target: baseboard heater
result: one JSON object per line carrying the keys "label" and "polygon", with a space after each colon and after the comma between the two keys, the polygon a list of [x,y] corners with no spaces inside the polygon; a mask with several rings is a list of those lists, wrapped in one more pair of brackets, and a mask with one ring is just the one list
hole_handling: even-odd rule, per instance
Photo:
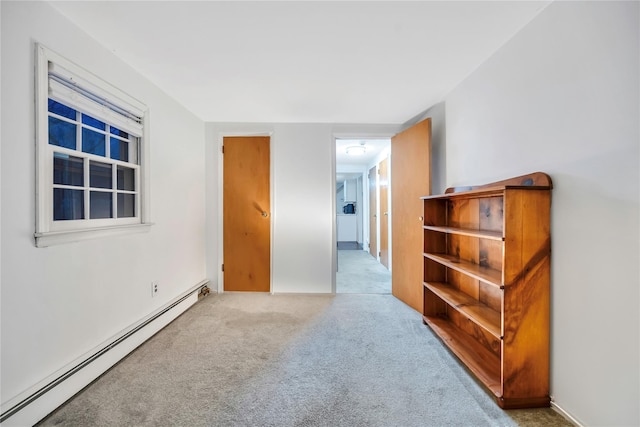
{"label": "baseboard heater", "polygon": [[[121,344],[141,330],[197,293],[199,296],[209,294],[208,280],[204,280],[169,304],[153,314],[111,342],[105,345],[72,367],[66,370],[55,378],[17,402],[0,414],[0,423],[3,423],[52,390],[57,387],[101,357]],[[136,348],[141,344],[138,344],[126,353],[125,356]],[[165,324],[157,331],[153,332],[149,338],[166,326]],[[89,383],[99,377],[100,374],[88,382]],[[106,372],[113,364],[108,367],[102,373]],[[175,317],[166,323],[168,325]],[[56,408],[52,408],[46,415]],[[182,313],[176,313],[176,317]],[[114,364],[121,359],[120,357]]]}

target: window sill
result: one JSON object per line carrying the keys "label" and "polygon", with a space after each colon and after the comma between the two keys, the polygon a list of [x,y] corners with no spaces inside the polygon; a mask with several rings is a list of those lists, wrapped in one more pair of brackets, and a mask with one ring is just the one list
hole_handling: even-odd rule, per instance
{"label": "window sill", "polygon": [[126,235],[149,232],[150,227],[154,224],[150,223],[129,225],[104,227],[97,228],[76,230],[61,231],[38,233],[34,233],[36,247],[40,248],[45,247],[105,237],[109,237]]}

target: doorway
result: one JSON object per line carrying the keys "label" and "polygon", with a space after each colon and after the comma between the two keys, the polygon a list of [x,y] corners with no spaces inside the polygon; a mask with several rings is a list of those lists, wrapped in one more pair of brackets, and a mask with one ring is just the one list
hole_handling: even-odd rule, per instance
{"label": "doorway", "polygon": [[223,137],[223,291],[241,291],[270,292],[271,246],[270,170],[270,136],[235,137]]}
{"label": "doorway", "polygon": [[390,138],[368,139],[336,138],[336,233],[337,255],[336,293],[358,293],[391,294],[391,271],[380,262],[378,238],[382,232],[389,228],[389,224],[383,224],[380,230],[380,219],[389,219],[380,213],[380,183],[385,181],[379,179],[380,164],[383,160],[388,163],[391,142]]}
{"label": "doorway", "polygon": [[377,243],[378,239],[377,224],[378,199],[377,194],[378,189],[377,184],[377,170],[376,166],[372,166],[369,170],[368,174],[369,192],[369,210],[368,214],[369,220],[369,252],[372,257],[377,257],[378,251],[378,247]]}

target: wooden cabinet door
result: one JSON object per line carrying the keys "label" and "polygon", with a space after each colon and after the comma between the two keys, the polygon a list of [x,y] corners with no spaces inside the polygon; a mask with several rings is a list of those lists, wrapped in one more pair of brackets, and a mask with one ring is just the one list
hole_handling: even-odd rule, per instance
{"label": "wooden cabinet door", "polygon": [[391,144],[391,159],[392,251],[392,294],[405,303],[422,313],[423,307],[423,220],[423,203],[420,197],[431,194],[431,119],[426,119],[393,137]]}
{"label": "wooden cabinet door", "polygon": [[271,227],[270,200],[270,137],[224,137],[223,205],[223,221],[224,291],[247,291],[270,292],[270,231]]}

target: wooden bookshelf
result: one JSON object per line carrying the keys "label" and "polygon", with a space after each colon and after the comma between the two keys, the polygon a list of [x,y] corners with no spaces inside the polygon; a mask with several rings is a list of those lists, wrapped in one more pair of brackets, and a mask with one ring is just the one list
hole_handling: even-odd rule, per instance
{"label": "wooden bookshelf", "polygon": [[549,406],[549,312],[550,276],[550,204],[552,184],[549,176],[540,172],[487,185],[451,188],[441,195],[423,197],[424,209],[423,239],[424,277],[424,305],[423,320],[443,342],[494,395],[502,409]]}
{"label": "wooden bookshelf", "polygon": [[449,268],[460,272],[489,284],[494,285],[498,287],[502,287],[502,272],[464,260],[452,255],[431,253],[423,253],[423,256]]}
{"label": "wooden bookshelf", "polygon": [[499,339],[502,337],[501,328],[501,313],[489,307],[463,292],[457,290],[446,283],[436,282],[426,283],[423,285],[451,307],[463,314],[466,317],[472,320],[481,327],[491,333],[494,337]]}
{"label": "wooden bookshelf", "polygon": [[500,397],[501,393],[500,370],[500,359],[468,335],[462,332],[445,319],[435,316],[423,316],[425,324],[429,325],[449,348],[467,367],[496,397]]}
{"label": "wooden bookshelf", "polygon": [[422,227],[426,230],[430,230],[445,233],[461,235],[472,237],[476,237],[500,241],[504,240],[503,236],[501,232],[497,231],[476,230],[459,228],[451,227],[446,227],[430,226],[426,225]]}

